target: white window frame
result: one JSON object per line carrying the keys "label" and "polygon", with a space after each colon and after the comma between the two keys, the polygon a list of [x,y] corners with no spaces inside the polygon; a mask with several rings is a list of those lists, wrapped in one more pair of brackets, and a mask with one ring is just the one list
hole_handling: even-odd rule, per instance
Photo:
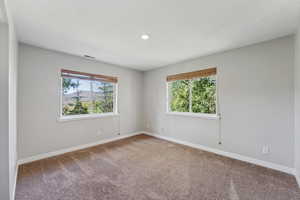
{"label": "white window frame", "polygon": [[192,104],[191,105],[192,97],[191,99],[192,91],[191,84],[192,80],[195,80],[199,78],[189,79],[189,90],[190,96],[189,101],[189,112],[181,112],[171,111],[170,106],[170,99],[171,101],[170,94],[170,84],[175,81],[172,81],[166,82],[166,114],[169,115],[182,116],[191,117],[195,117],[209,119],[220,119],[219,112],[219,106],[218,87],[218,78],[217,73],[215,76],[214,74],[216,81],[216,113],[211,114],[209,113],[197,113],[191,112]]}
{"label": "white window frame", "polygon": [[60,102],[59,109],[59,114],[58,121],[62,122],[67,121],[80,120],[89,119],[93,119],[107,117],[112,117],[119,116],[118,109],[118,96],[119,84],[117,83],[113,83],[112,82],[114,91],[113,96],[113,112],[103,113],[87,114],[73,115],[69,115],[67,116],[62,114],[63,104],[63,78],[59,73],[59,104]]}

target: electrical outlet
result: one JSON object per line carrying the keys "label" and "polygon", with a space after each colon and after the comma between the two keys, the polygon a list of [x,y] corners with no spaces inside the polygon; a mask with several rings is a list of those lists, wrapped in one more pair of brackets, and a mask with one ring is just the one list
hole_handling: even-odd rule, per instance
{"label": "electrical outlet", "polygon": [[163,128],[161,128],[161,133],[164,133],[165,129]]}
{"label": "electrical outlet", "polygon": [[270,145],[264,145],[262,149],[262,154],[269,154],[270,152]]}
{"label": "electrical outlet", "polygon": [[146,124],[146,128],[149,129],[150,127],[150,123],[148,121]]}

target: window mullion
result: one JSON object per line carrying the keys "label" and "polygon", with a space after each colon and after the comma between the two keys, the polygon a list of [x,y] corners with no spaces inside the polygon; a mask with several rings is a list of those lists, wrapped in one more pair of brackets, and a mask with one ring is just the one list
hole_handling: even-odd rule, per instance
{"label": "window mullion", "polygon": [[95,99],[93,89],[93,82],[94,81],[90,80],[90,96],[92,103],[91,107],[93,112],[95,112]]}
{"label": "window mullion", "polygon": [[166,98],[166,112],[169,112],[170,110],[170,95],[169,86],[169,82],[166,82],[166,91],[167,91],[166,95],[167,93]]}

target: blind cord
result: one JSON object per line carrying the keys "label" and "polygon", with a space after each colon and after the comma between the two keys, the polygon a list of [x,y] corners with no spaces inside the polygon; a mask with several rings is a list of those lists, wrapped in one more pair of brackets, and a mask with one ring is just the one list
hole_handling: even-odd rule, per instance
{"label": "blind cord", "polygon": [[221,126],[221,120],[222,118],[221,113],[218,113],[218,144],[221,145],[222,145],[222,141]]}
{"label": "blind cord", "polygon": [[118,135],[121,135],[121,116],[119,111],[118,115],[119,113],[119,130]]}
{"label": "blind cord", "polygon": [[121,115],[119,102],[117,98],[119,98],[119,85],[117,84],[115,89],[116,91],[115,96],[116,94],[115,101],[117,102],[116,104],[117,108],[117,112],[119,116],[119,122],[118,126],[119,124],[119,129],[118,134],[120,137],[121,133]]}
{"label": "blind cord", "polygon": [[222,116],[220,106],[220,101],[219,86],[218,87],[219,80],[218,73],[217,76],[217,92],[216,90],[217,96],[217,107],[218,115],[217,113],[218,117],[217,115],[218,119],[218,144],[221,145],[222,145],[222,133],[221,129],[222,121]]}

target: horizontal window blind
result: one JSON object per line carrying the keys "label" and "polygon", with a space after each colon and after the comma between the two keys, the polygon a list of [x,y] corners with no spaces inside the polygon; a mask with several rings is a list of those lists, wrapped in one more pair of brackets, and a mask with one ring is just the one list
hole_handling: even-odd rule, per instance
{"label": "horizontal window blind", "polygon": [[167,80],[168,82],[172,81],[181,80],[188,80],[190,79],[204,77],[209,76],[216,75],[217,71],[217,69],[215,68],[210,68],[208,69],[207,69],[196,71],[185,73],[178,74],[172,75],[167,76]]}
{"label": "horizontal window blind", "polygon": [[61,72],[61,76],[63,77],[72,78],[76,78],[80,79],[101,81],[108,82],[117,83],[118,81],[117,77],[108,76],[96,74],[87,73],[83,72],[79,72],[70,70],[62,69]]}

